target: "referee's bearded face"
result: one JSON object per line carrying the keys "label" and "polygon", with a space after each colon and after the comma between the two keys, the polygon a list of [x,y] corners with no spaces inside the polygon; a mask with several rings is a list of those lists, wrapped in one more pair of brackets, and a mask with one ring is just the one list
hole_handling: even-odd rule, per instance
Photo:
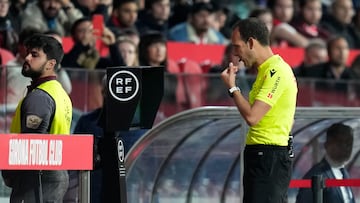
{"label": "referee's bearded face", "polygon": [[41,77],[45,69],[48,62],[46,54],[41,50],[37,49],[31,49],[27,51],[27,54],[25,58],[25,61],[22,68],[22,75],[26,77],[29,77],[33,79]]}

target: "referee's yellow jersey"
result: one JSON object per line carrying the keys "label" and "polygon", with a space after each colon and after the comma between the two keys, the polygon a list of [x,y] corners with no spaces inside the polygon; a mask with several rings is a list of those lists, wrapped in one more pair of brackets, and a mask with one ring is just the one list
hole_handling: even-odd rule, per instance
{"label": "referee's yellow jersey", "polygon": [[247,137],[246,142],[247,145],[262,144],[268,145],[287,146],[290,132],[294,121],[294,116],[296,107],[297,93],[298,91],[296,79],[290,66],[278,55],[273,55],[258,67],[258,75],[256,81],[255,81],[249,94],[249,101],[251,105],[257,100],[267,103],[272,107],[265,115],[257,125],[250,127]]}

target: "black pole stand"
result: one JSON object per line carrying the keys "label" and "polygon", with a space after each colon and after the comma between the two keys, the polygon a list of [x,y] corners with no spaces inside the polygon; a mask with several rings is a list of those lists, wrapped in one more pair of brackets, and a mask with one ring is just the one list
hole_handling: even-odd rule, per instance
{"label": "black pole stand", "polygon": [[312,186],[313,202],[316,203],[323,203],[323,191],[325,184],[324,185],[324,180],[322,175],[314,175],[313,177],[312,175],[311,188]]}
{"label": "black pole stand", "polygon": [[123,141],[122,142],[121,138],[118,137],[114,139],[116,139],[117,147],[118,163],[119,177],[120,193],[120,197],[121,203],[126,203],[127,201],[126,179],[125,157],[125,151]]}

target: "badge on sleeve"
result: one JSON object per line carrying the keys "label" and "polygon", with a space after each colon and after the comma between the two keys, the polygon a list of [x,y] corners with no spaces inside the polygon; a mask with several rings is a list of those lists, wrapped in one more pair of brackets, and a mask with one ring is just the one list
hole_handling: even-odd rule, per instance
{"label": "badge on sleeve", "polygon": [[40,125],[42,121],[42,118],[38,117],[40,116],[34,115],[28,115],[26,118],[26,127],[32,129],[37,129]]}

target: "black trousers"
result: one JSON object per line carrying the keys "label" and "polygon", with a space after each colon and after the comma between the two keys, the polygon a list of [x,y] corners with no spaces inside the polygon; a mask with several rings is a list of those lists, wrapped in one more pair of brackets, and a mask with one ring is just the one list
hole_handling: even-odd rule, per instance
{"label": "black trousers", "polygon": [[41,195],[42,196],[43,203],[62,203],[64,194],[67,190],[69,182],[69,179],[67,171],[42,171],[41,180],[41,186],[42,192],[40,196],[39,191],[40,193],[39,175],[39,171],[29,171],[26,170],[22,171],[7,171],[10,176],[6,177],[11,179],[11,184],[12,190],[10,198],[10,203],[36,203],[40,202]]}
{"label": "black trousers", "polygon": [[292,160],[289,156],[288,148],[280,146],[260,145],[246,145],[244,153],[244,174],[243,178],[244,194],[243,203],[283,203],[287,202],[287,192],[291,178],[292,166]]}

